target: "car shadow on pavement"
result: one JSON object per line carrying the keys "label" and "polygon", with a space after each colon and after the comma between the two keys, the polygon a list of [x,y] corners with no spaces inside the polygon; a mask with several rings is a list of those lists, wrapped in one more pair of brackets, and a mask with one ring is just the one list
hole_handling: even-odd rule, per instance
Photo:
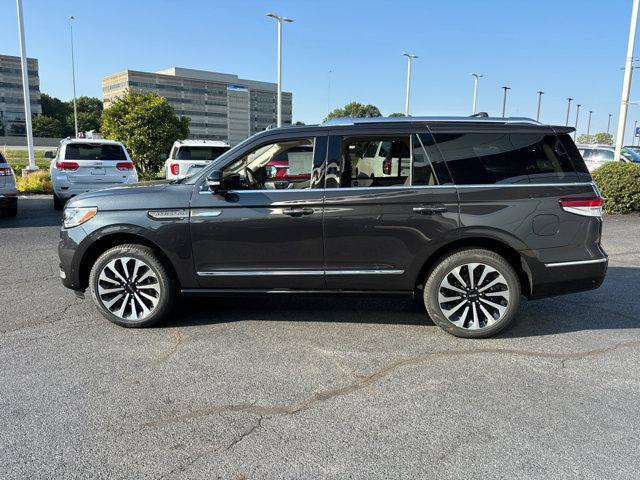
{"label": "car shadow on pavement", "polygon": [[[251,296],[231,295],[212,298],[183,298],[172,319],[159,327],[184,327],[245,321],[290,321],[343,323],[415,325],[433,325],[423,308],[409,296],[387,296],[356,294],[332,296],[328,294],[283,295],[255,295]],[[599,289],[581,293],[528,302],[523,302],[519,316],[511,327],[497,337],[511,338],[549,335],[588,330],[640,328],[640,304],[637,300],[637,288],[640,283],[640,268],[620,267],[610,267],[604,283]]]}
{"label": "car shadow on pavement", "polygon": [[18,202],[18,213],[16,217],[10,217],[0,216],[0,230],[7,228],[27,228],[38,227],[61,226],[62,222],[62,212],[53,209],[53,201],[51,196],[38,195],[38,198],[30,197],[19,197]]}

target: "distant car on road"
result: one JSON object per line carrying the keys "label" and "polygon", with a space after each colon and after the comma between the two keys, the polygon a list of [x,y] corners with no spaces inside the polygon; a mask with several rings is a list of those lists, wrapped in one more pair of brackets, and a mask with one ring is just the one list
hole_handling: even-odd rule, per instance
{"label": "distant car on road", "polygon": [[169,157],[165,162],[165,178],[172,180],[181,179],[199,171],[212,161],[216,159],[231,148],[228,143],[221,141],[199,140],[178,140],[173,145]]}
{"label": "distant car on road", "polygon": [[[615,157],[615,148],[609,145],[591,144],[576,144],[584,160],[587,167],[590,172],[601,166],[605,163],[610,161],[614,161]],[[638,153],[631,148],[638,148],[636,147],[623,147],[621,153],[621,157],[617,160],[627,162],[640,163],[640,153]]]}
{"label": "distant car on road", "polygon": [[60,144],[50,166],[50,170],[53,189],[53,202],[55,210],[61,210],[67,200],[81,193],[138,182],[138,177],[134,165],[126,149],[122,143],[115,141],[100,139],[64,139]]}
{"label": "distant car on road", "polygon": [[0,211],[4,216],[15,217],[17,214],[17,192],[15,179],[13,171],[11,167],[0,152]]}

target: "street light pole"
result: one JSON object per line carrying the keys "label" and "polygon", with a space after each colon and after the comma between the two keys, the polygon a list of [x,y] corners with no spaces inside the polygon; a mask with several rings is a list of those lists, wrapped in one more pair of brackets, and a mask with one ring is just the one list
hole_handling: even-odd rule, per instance
{"label": "street light pole", "polygon": [[277,127],[282,127],[282,104],[281,95],[282,97],[281,88],[282,56],[282,22],[292,23],[294,21],[288,18],[276,15],[272,13],[267,13],[266,16],[276,19],[278,23],[278,39],[277,46],[278,50],[277,55]]}
{"label": "street light pole", "polygon": [[472,115],[476,113],[477,100],[478,84],[478,80],[484,76],[482,74],[474,73],[470,74],[474,77],[474,85],[473,98]]}
{"label": "street light pole", "polygon": [[536,121],[539,121],[541,106],[542,95],[545,93],[542,91],[538,91],[538,99],[537,108]]}
{"label": "street light pole", "polygon": [[579,115],[581,104],[577,104],[576,116],[575,125],[574,137],[574,141],[576,140],[578,125]]}
{"label": "street light pole", "polygon": [[407,75],[406,88],[405,111],[405,116],[408,117],[409,115],[409,108],[410,90],[411,72],[412,60],[418,58],[418,56],[410,53],[403,53],[402,55],[407,57],[408,62],[407,63]]}
{"label": "street light pole", "polygon": [[504,91],[503,100],[502,113],[502,117],[505,118],[506,110],[506,106],[507,94],[508,90],[512,87],[504,86],[502,88]]}
{"label": "street light pole", "polygon": [[570,113],[571,103],[573,100],[573,98],[569,97],[566,99],[568,100],[568,104],[566,118],[565,126],[568,126],[569,118]]}
{"label": "street light pole", "polygon": [[590,132],[590,128],[592,115],[593,111],[590,110],[589,112],[588,121],[587,132],[587,136],[589,136]]}
{"label": "street light pole", "polygon": [[621,97],[621,102],[618,121],[618,126],[616,138],[615,153],[615,160],[620,158],[624,140],[625,126],[627,119],[627,115],[631,84],[631,75],[633,67],[633,55],[637,22],[638,10],[640,4],[640,0],[633,0],[626,59],[623,86]]}
{"label": "street light pole", "polygon": [[607,130],[607,134],[611,133],[610,132],[610,126],[612,114],[610,113],[609,112],[608,117]]}
{"label": "street light pole", "polygon": [[72,21],[75,20],[75,16],[70,16],[69,19],[70,34],[71,46],[71,57],[72,71],[73,93],[73,104],[74,116],[75,136],[77,139],[78,135],[78,119],[77,115],[76,94],[75,70],[74,57],[74,51],[73,30]]}
{"label": "street light pole", "polygon": [[33,140],[32,123],[30,101],[30,95],[28,75],[28,67],[26,53],[24,26],[22,0],[16,0],[20,45],[21,63],[23,90],[25,113],[25,123],[28,149],[29,165],[28,170],[37,170],[38,168],[35,162]]}

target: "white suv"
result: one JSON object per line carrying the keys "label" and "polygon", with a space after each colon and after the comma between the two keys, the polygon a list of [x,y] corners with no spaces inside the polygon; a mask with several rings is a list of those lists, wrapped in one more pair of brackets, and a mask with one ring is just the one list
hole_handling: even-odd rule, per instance
{"label": "white suv", "polygon": [[68,199],[85,192],[138,182],[137,173],[133,163],[124,145],[118,141],[89,139],[66,139],[60,142],[55,158],[51,162],[50,171],[54,193],[53,194],[54,208],[60,210]]}
{"label": "white suv", "polygon": [[209,163],[217,158],[231,148],[228,143],[221,141],[199,140],[177,140],[173,145],[169,157],[165,162],[165,175],[166,179],[177,180],[188,176],[200,170]]}
{"label": "white suv", "polygon": [[11,167],[0,153],[0,213],[9,217],[15,217],[17,214],[17,192],[15,178]]}

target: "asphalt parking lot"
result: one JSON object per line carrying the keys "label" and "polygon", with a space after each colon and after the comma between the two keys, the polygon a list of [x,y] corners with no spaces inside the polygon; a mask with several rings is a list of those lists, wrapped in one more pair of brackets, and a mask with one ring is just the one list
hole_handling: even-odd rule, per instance
{"label": "asphalt parking lot", "polygon": [[157,328],[130,331],[109,323],[96,312],[90,299],[79,300],[59,284],[56,251],[60,214],[52,209],[50,197],[21,198],[18,218],[0,220],[0,478],[133,478],[137,479],[220,478],[638,478],[640,427],[640,216],[606,217],[603,243],[611,256],[608,277],[600,290],[524,304],[517,325],[499,337],[486,340],[461,340],[443,333],[406,299],[359,296],[222,298],[184,302],[172,321]]}

